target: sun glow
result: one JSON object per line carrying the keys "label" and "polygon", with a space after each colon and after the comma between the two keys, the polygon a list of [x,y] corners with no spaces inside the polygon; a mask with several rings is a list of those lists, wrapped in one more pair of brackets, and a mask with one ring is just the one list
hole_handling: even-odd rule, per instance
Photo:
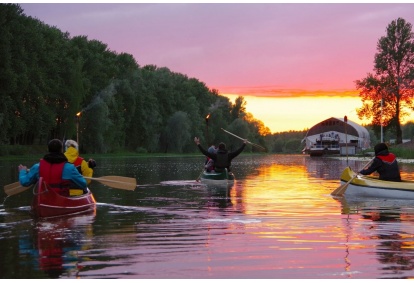
{"label": "sun glow", "polygon": [[[357,115],[356,110],[362,106],[361,98],[354,96],[318,96],[288,97],[268,97],[243,95],[246,102],[246,111],[252,114],[254,118],[261,121],[269,128],[272,133],[288,131],[300,131],[308,129],[323,120],[333,117],[341,118],[347,116],[349,120],[362,125],[369,124],[368,120],[360,120]],[[235,100],[239,95],[237,94],[220,94],[229,98],[233,104]],[[404,122],[414,120],[414,115],[412,114],[404,120]]]}

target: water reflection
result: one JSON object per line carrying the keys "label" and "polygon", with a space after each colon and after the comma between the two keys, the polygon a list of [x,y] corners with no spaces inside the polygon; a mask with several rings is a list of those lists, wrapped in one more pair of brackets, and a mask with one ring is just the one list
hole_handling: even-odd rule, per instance
{"label": "water reflection", "polygon": [[348,213],[354,213],[360,215],[362,221],[365,225],[366,232],[363,234],[370,240],[377,243],[375,247],[378,261],[385,266],[382,267],[383,273],[383,278],[412,278],[412,275],[407,276],[407,272],[414,271],[414,229],[413,225],[414,217],[414,200],[403,200],[397,199],[393,200],[387,199],[363,199],[365,198],[353,199],[348,197],[341,200],[344,210]]}
{"label": "water reflection", "polygon": [[[52,277],[71,278],[240,278],[308,278],[408,278],[413,276],[414,202],[397,200],[334,198],[329,194],[339,186],[339,176],[346,165],[358,169],[367,161],[311,157],[300,155],[241,156],[234,160],[233,165],[236,181],[232,186],[219,187],[202,185],[194,180],[199,176],[204,157],[136,158],[97,160],[102,166],[96,170],[97,176],[119,175],[137,178],[139,186],[134,192],[110,188],[95,182],[90,186],[97,201],[97,213],[88,220],[77,219],[36,223],[27,212],[32,192],[25,192],[8,199],[0,208],[0,273],[3,278],[48,278]],[[402,164],[401,168],[406,178],[414,178],[414,167]],[[5,184],[14,182],[13,175],[1,181]],[[21,270],[15,273],[8,269]]]}
{"label": "water reflection", "polygon": [[23,234],[19,236],[19,249],[20,257],[29,259],[35,267],[44,272],[50,278],[71,277],[77,277],[80,271],[83,267],[83,262],[88,259],[82,257],[81,253],[91,247],[91,243],[93,236],[93,230],[92,226],[95,216],[95,212],[86,214],[68,217],[61,217],[34,221],[34,226],[30,234]]}

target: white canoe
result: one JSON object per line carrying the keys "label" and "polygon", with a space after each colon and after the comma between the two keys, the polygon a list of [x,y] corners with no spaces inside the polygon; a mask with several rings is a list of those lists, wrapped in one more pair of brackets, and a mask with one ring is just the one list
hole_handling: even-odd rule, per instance
{"label": "white canoe", "polygon": [[[358,174],[357,177],[352,180],[347,187],[345,192],[345,196],[373,197],[380,198],[408,199],[414,199],[414,181],[403,181],[399,182],[387,181],[380,180],[376,177],[362,175]],[[346,167],[342,173],[341,178],[341,185],[346,184],[356,173],[350,167]]]}

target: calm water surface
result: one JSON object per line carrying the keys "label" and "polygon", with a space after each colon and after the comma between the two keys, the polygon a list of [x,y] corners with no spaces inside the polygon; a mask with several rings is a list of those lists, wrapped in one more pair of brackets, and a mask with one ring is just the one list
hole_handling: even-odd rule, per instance
{"label": "calm water surface", "polygon": [[[110,175],[136,177],[139,185],[135,191],[113,189],[94,181],[89,185],[98,203],[96,213],[41,221],[34,220],[29,214],[32,195],[30,190],[7,198],[1,189],[0,196],[4,201],[0,205],[0,279],[19,278],[142,278],[199,278],[262,278],[298,279],[381,278],[414,278],[414,201],[398,200],[333,198],[330,193],[339,186],[340,173],[348,165],[358,171],[368,160],[317,158],[301,155],[283,155],[249,156],[242,154],[233,161],[233,168],[237,181],[231,188],[207,187],[195,181],[200,173],[204,160],[202,156],[175,158],[170,157],[98,159],[94,177]],[[17,166],[20,162],[31,167],[36,160],[0,161],[0,187],[17,181]],[[414,165],[404,163],[400,165],[404,178],[414,179]]]}

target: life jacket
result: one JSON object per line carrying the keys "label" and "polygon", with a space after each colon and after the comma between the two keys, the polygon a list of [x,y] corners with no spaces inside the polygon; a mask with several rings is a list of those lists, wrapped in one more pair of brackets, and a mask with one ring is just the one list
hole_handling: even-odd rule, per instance
{"label": "life jacket", "polygon": [[68,180],[63,180],[62,177],[63,169],[66,162],[56,163],[50,163],[42,159],[41,158],[39,168],[39,177],[43,177],[43,181],[47,184],[49,188],[61,195],[69,196],[69,187],[71,182]]}
{"label": "life jacket", "polygon": [[209,158],[208,162],[206,163],[205,168],[207,171],[208,172],[212,172],[210,171],[214,170],[214,160]]}
{"label": "life jacket", "polygon": [[83,160],[84,160],[83,158],[78,156],[74,162],[75,163],[73,163],[76,168],[81,175],[82,175],[81,165]]}
{"label": "life jacket", "polygon": [[380,159],[384,162],[389,164],[393,163],[396,159],[396,156],[392,153],[387,154],[389,155],[377,155],[376,157]]}
{"label": "life jacket", "polygon": [[217,155],[217,160],[216,158],[215,165],[216,171],[220,171],[224,169],[224,168],[228,168],[230,166],[229,157],[228,159],[229,154],[227,150],[226,152],[218,152]]}
{"label": "life jacket", "polygon": [[401,181],[401,178],[398,165],[396,158],[396,157],[393,153],[389,153],[386,155],[377,155],[376,157],[382,161],[382,166],[377,169],[377,170],[379,174],[379,179],[383,180],[392,181]]}

